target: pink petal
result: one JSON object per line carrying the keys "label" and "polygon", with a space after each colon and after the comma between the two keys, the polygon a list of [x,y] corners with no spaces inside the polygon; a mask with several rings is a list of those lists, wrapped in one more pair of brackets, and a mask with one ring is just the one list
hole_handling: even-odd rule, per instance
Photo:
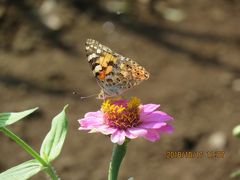
{"label": "pink petal", "polygon": [[161,122],[154,121],[156,122],[144,122],[137,127],[148,129],[158,129],[164,126],[166,126],[166,123],[164,122],[159,121]]}
{"label": "pink petal", "polygon": [[126,132],[128,132],[129,137],[130,135],[130,134],[134,137],[140,137],[144,136],[147,132],[147,130],[142,128],[135,128],[137,127],[133,128],[134,127],[127,129]]}
{"label": "pink petal", "polygon": [[100,118],[98,117],[103,117],[103,113],[101,111],[98,111],[94,112],[90,112],[86,113],[84,117],[95,117]]}
{"label": "pink petal", "polygon": [[126,132],[125,133],[126,137],[130,139],[134,139],[138,137],[138,136],[131,133],[130,133],[128,129],[124,131]]}
{"label": "pink petal", "polygon": [[90,126],[88,127],[97,126],[103,124],[103,120],[102,119],[94,118],[84,118],[79,120],[80,125],[85,127]]}
{"label": "pink petal", "polygon": [[94,133],[99,132],[99,129],[94,127],[92,127],[88,133]]}
{"label": "pink petal", "polygon": [[161,111],[156,111],[149,114],[144,113],[146,112],[141,112],[140,117],[141,120],[145,122],[146,121],[150,122],[150,121],[154,122],[158,121],[156,122],[162,122],[172,120],[174,119],[166,113]]}
{"label": "pink petal", "polygon": [[158,104],[144,104],[146,105],[142,105],[142,107],[141,107],[143,112],[148,114],[149,113],[153,112],[155,110],[161,106]]}
{"label": "pink petal", "polygon": [[125,139],[125,134],[124,130],[118,130],[114,132],[111,136],[111,141],[114,143],[118,143],[116,144],[122,145],[124,143]]}
{"label": "pink petal", "polygon": [[80,127],[79,130],[90,130],[89,133],[94,133],[99,132],[105,135],[108,135],[113,133],[117,130],[116,129],[110,128],[109,127],[105,125],[100,125],[102,126],[90,127]]}
{"label": "pink petal", "polygon": [[167,124],[167,125],[162,127],[158,129],[155,130],[161,133],[172,133],[174,129],[173,128],[171,125]]}
{"label": "pink petal", "polygon": [[86,127],[80,127],[77,129],[82,130],[90,130],[92,128]]}
{"label": "pink petal", "polygon": [[104,125],[100,127],[99,126],[98,131],[105,135],[113,134],[113,133],[117,131],[117,129],[109,127],[110,126]]}
{"label": "pink petal", "polygon": [[160,137],[159,132],[158,132],[154,130],[149,130],[148,133],[143,137],[146,139],[153,142],[159,139]]}

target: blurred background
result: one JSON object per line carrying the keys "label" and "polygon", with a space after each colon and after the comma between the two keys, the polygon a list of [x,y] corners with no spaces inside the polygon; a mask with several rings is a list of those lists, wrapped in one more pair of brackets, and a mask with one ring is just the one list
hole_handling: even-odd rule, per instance
{"label": "blurred background", "polygon": [[[11,126],[10,129],[25,140],[37,150],[50,128],[51,120],[62,108],[65,104],[69,104],[68,112],[69,120],[69,130],[63,150],[59,158],[53,163],[62,180],[105,180],[112,149],[110,139],[99,134],[90,134],[78,131],[79,123],[76,121],[89,111],[95,111],[100,108],[101,101],[93,98],[81,100],[79,96],[73,94],[74,90],[82,96],[86,96],[100,92],[99,88],[90,70],[85,53],[85,42],[87,38],[94,38],[120,54],[133,59],[146,68],[151,74],[150,79],[126,93],[126,97],[135,96],[140,97],[143,103],[160,103],[162,110],[167,112],[175,118],[173,125],[176,131],[171,135],[163,135],[160,141],[152,143],[142,139],[138,139],[131,142],[128,147],[128,151],[120,171],[120,179],[126,179],[132,175],[137,180],[155,179],[168,180],[192,180],[196,179],[215,180],[224,180],[229,179],[229,174],[240,167],[240,143],[231,133],[233,127],[239,123],[240,110],[240,0],[137,0],[60,0],[1,0],[0,5],[0,102],[1,112],[19,111],[39,106],[39,110],[28,118]],[[1,134],[0,139],[0,172],[31,158],[19,146]],[[181,158],[167,159],[165,154],[169,151],[207,151],[223,150],[225,154],[224,158]],[[45,174],[41,173],[31,179],[46,179]]]}

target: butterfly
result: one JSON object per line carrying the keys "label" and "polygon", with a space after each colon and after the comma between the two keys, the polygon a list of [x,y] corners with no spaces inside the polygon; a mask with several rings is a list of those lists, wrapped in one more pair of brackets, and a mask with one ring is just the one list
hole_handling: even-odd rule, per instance
{"label": "butterfly", "polygon": [[145,68],[141,66],[130,58],[127,58],[113,51],[108,47],[101,44],[97,41],[92,39],[87,39],[86,44],[86,51],[87,59],[90,65],[92,71],[101,89],[101,91],[98,96],[99,99],[105,99],[105,98],[118,96],[120,95],[129,89],[139,84],[143,81],[148,79],[150,75],[145,69]]}

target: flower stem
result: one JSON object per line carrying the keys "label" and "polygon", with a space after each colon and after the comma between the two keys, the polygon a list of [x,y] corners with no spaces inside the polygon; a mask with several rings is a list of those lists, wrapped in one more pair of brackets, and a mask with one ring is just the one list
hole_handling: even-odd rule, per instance
{"label": "flower stem", "polygon": [[53,180],[57,180],[59,179],[56,173],[52,167],[50,163],[46,162],[43,158],[41,158],[39,154],[34,150],[25,142],[12,132],[8,129],[4,127],[1,127],[0,130],[1,131],[7,136],[17,143],[18,144],[27,152],[34,158],[40,162],[43,166],[45,168],[46,168],[45,170],[51,178]]}
{"label": "flower stem", "polygon": [[127,142],[126,142],[122,145],[114,144],[113,149],[112,157],[109,167],[108,176],[108,180],[117,180],[118,176],[119,169],[122,161],[126,153],[127,146]]}

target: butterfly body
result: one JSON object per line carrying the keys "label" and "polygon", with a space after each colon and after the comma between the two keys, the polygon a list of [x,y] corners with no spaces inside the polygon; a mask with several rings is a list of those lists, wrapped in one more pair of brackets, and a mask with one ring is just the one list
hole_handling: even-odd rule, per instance
{"label": "butterfly body", "polygon": [[141,66],[134,61],[119,54],[114,52],[108,47],[101,44],[97,41],[89,38],[86,42],[86,51],[87,57],[93,73],[98,83],[101,88],[101,92],[99,96],[100,99],[104,99],[107,97],[112,97],[117,96],[123,93],[129,89],[139,84],[144,80],[147,80],[149,77],[149,73]]}

